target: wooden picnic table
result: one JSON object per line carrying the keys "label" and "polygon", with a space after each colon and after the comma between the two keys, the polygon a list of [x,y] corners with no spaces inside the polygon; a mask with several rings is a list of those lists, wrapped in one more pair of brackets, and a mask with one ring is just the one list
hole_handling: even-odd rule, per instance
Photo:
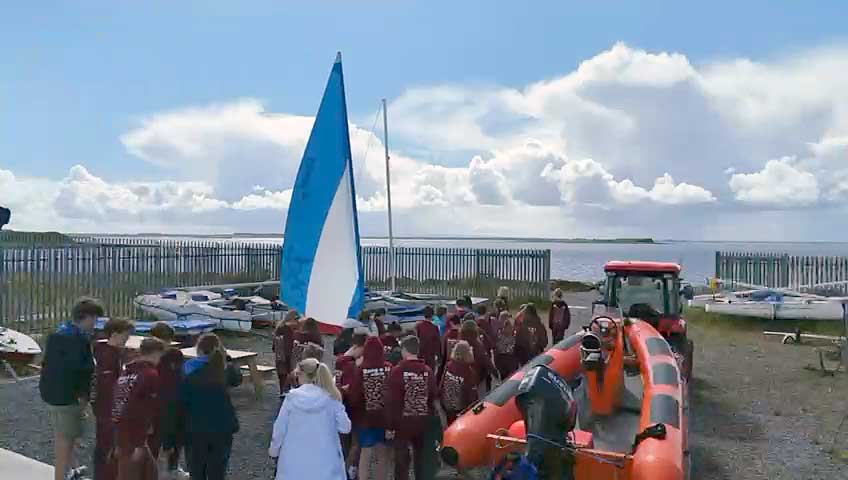
{"label": "wooden picnic table", "polygon": [[[264,381],[258,367],[257,360],[259,354],[255,352],[232,350],[226,350],[228,358],[239,366],[246,365],[249,370],[251,381],[254,386],[256,398],[261,400],[264,388]],[[196,347],[180,349],[184,356],[188,358],[196,358],[198,355]]]}

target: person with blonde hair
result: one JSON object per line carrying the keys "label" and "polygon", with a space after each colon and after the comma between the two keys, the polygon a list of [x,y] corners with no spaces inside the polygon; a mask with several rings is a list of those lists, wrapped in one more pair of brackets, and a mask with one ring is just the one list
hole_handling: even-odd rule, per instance
{"label": "person with blonde hair", "polygon": [[351,422],[341,401],[342,396],[336,385],[334,377],[328,366],[313,358],[308,358],[299,362],[294,372],[300,385],[287,394],[274,423],[269,455],[277,461],[276,480],[303,478],[318,480],[342,480],[346,478],[345,465],[339,434],[348,434],[351,430]]}
{"label": "person with blonde hair", "polygon": [[497,299],[502,300],[506,308],[508,308],[510,291],[509,292],[509,287],[505,286],[500,286],[497,291]]}
{"label": "person with blonde hair", "polygon": [[515,353],[517,331],[514,321],[511,315],[508,311],[501,311],[498,316],[494,329],[496,333],[494,361],[495,365],[503,380],[508,379],[518,368],[518,362]]}

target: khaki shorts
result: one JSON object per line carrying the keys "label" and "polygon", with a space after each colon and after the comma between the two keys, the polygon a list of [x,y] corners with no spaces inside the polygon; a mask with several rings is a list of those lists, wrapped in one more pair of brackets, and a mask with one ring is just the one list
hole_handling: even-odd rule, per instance
{"label": "khaki shorts", "polygon": [[83,435],[84,426],[83,419],[83,409],[79,404],[63,405],[59,406],[47,404],[47,406],[52,424],[55,432],[60,433],[66,440],[73,440],[79,438]]}

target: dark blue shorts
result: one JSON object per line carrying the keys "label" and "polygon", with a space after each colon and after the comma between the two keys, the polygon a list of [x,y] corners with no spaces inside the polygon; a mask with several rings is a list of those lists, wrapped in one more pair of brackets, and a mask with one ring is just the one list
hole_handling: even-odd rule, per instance
{"label": "dark blue shorts", "polygon": [[355,433],[358,442],[361,448],[370,448],[380,443],[385,441],[385,430],[378,428],[357,428]]}

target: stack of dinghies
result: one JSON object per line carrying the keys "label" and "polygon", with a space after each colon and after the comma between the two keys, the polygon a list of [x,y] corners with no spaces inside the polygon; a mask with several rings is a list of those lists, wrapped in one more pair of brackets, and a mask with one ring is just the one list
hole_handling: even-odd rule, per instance
{"label": "stack of dinghies", "polygon": [[[442,460],[460,470],[498,465],[508,455],[524,452],[529,460],[543,458],[532,454],[541,440],[544,448],[554,448],[559,458],[557,468],[564,472],[559,478],[582,480],[681,480],[689,478],[687,383],[681,373],[679,361],[661,334],[649,322],[598,316],[581,332],[563,340],[531,361],[482,400],[471,407],[446,430],[440,452]],[[573,419],[556,423],[559,430],[551,435],[551,422],[536,422],[532,413],[546,411],[545,418],[552,418],[550,407],[530,408],[535,400],[524,399],[532,393],[532,383],[541,365],[558,375],[564,390],[560,396],[547,396],[543,402],[557,402],[554,412],[573,411]],[[551,466],[539,465],[540,471]]]}

